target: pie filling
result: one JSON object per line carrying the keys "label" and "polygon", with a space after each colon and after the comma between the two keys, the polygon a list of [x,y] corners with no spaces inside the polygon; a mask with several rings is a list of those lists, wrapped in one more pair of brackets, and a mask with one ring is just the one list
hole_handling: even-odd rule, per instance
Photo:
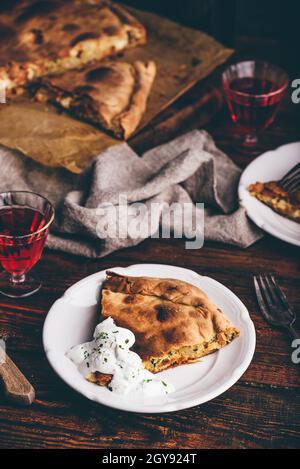
{"label": "pie filling", "polygon": [[[172,350],[165,355],[160,357],[151,357],[143,362],[144,368],[154,374],[169,368],[194,362],[205,356],[210,354],[218,350],[230,342],[239,335],[239,331],[234,328],[229,328],[225,331],[218,335],[214,335],[212,339],[208,342],[199,343],[192,346],[183,347],[176,350]],[[95,383],[101,386],[107,386],[110,382],[113,375],[96,372],[91,374],[87,377],[88,381]]]}
{"label": "pie filling", "polygon": [[71,114],[92,124],[99,125],[112,132],[119,138],[123,138],[124,130],[118,120],[118,116],[117,116],[109,122],[102,118],[101,114],[97,109],[97,107],[92,98],[86,95],[77,95],[49,86],[50,87],[41,85],[35,95],[36,100],[40,102],[50,102],[61,107]]}
{"label": "pie filling", "polygon": [[272,182],[262,183],[258,182],[249,186],[248,191],[249,189],[250,194],[281,215],[299,223],[300,223],[300,191],[299,191],[292,195],[288,194],[280,185],[278,182],[270,181]]}
{"label": "pie filling", "polygon": [[180,348],[176,350],[172,350],[166,354],[160,357],[151,357],[148,359],[143,361],[145,368],[153,373],[156,373],[168,368],[195,361],[211,353],[218,350],[230,342],[240,334],[236,328],[229,328],[227,331],[214,335],[210,341]]}
{"label": "pie filling", "polygon": [[143,30],[124,27],[124,31],[118,36],[108,36],[104,38],[96,39],[91,39],[83,41],[68,51],[68,55],[64,57],[58,57],[52,60],[46,59],[40,60],[35,63],[30,62],[24,63],[18,63],[14,62],[5,68],[0,69],[0,80],[5,86],[6,90],[13,90],[37,79],[43,76],[60,74],[68,70],[80,68],[85,65],[104,58],[115,55],[126,48],[135,46],[144,42]]}

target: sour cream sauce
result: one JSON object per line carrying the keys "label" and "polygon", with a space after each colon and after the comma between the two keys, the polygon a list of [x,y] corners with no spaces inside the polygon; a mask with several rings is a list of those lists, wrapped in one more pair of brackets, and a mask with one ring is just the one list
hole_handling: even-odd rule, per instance
{"label": "sour cream sauce", "polygon": [[140,356],[134,352],[130,350],[135,341],[135,335],[128,329],[116,326],[113,319],[110,317],[105,320],[96,326],[92,341],[77,345],[71,348],[66,354],[69,359],[77,366],[81,374],[86,378],[90,373],[99,372],[114,375],[108,386],[109,390],[118,394],[125,395],[132,392],[137,392],[150,397],[165,395],[174,391],[174,387],[169,383],[164,380],[157,379],[154,374],[144,368]]}

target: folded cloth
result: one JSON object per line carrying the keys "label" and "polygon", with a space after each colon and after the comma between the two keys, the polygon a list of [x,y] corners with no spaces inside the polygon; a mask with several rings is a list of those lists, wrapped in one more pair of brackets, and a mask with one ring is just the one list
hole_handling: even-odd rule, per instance
{"label": "folded cloth", "polygon": [[[138,236],[128,233],[122,236],[107,236],[107,226],[118,213],[119,225],[125,224],[125,214],[123,204],[119,198],[120,194],[127,199],[130,209],[130,217],[140,217],[136,203],[143,202],[148,209],[153,202],[159,207],[166,203],[190,204],[192,208],[190,215],[194,220],[197,209],[196,203],[205,203],[205,225],[204,230],[205,240],[213,240],[246,248],[261,237],[262,233],[247,217],[244,209],[238,206],[237,187],[241,171],[223,152],[217,149],[208,132],[195,130],[165,144],[154,148],[139,157],[126,142],[110,147],[94,159],[89,167],[80,175],[74,175],[61,168],[52,168],[46,167],[26,158],[19,153],[0,147],[0,191],[13,190],[27,190],[37,192],[46,197],[53,203],[56,209],[56,219],[47,241],[47,247],[89,257],[102,257],[118,249],[135,245],[158,230],[161,223],[170,225],[161,227],[177,231],[177,223],[182,223],[182,218],[170,217],[169,223],[164,220],[160,208],[151,227],[151,234],[146,228],[139,231]],[[193,228],[202,232],[204,227],[200,224]]]}

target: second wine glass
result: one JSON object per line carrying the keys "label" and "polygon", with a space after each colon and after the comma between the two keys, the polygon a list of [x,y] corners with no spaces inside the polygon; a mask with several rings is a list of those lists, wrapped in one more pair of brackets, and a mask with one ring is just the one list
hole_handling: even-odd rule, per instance
{"label": "second wine glass", "polygon": [[288,76],[285,71],[276,66],[265,62],[255,61],[244,61],[229,66],[224,72],[222,76],[223,85],[232,120],[237,126],[240,132],[241,139],[240,143],[244,149],[251,151],[256,149],[260,132],[270,126],[274,120],[285,91],[288,85]]}
{"label": "second wine glass", "polygon": [[4,271],[0,275],[0,293],[13,298],[28,296],[38,291],[41,286],[40,280],[29,272],[33,266],[37,263],[41,256],[49,230],[50,226],[54,219],[54,209],[51,203],[41,195],[25,191],[9,191],[0,194],[0,261]]}

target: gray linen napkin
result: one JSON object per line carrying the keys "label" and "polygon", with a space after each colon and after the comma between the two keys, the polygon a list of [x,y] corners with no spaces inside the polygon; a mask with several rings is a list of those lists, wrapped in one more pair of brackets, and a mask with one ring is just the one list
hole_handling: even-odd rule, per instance
{"label": "gray linen napkin", "polygon": [[[111,147],[95,158],[87,170],[79,176],[68,173],[65,169],[48,168],[4,147],[0,147],[0,191],[13,190],[30,190],[46,196],[56,207],[56,220],[47,242],[48,247],[88,257],[102,257],[115,250],[137,244],[149,235],[149,231],[140,232],[138,237],[129,234],[125,237],[107,237],[107,221],[116,208],[122,220],[122,207],[119,203],[119,195],[127,196],[129,206],[135,207],[135,202],[143,202],[148,209],[152,203],[176,203],[183,204],[193,202],[191,215],[194,224],[197,209],[194,203],[202,201],[205,205],[205,240],[213,240],[231,244],[246,248],[262,236],[262,232],[249,221],[243,208],[238,208],[237,186],[241,171],[224,153],[217,149],[211,137],[204,131],[196,130],[186,134],[166,144],[156,147],[140,157],[125,143]],[[159,211],[151,232],[155,233],[163,219]],[[168,229],[175,230],[180,220],[175,216],[169,223]],[[102,203],[109,204],[104,219],[102,210],[100,216],[98,206]],[[139,216],[134,209],[130,216]],[[201,226],[193,228],[203,230]]]}

